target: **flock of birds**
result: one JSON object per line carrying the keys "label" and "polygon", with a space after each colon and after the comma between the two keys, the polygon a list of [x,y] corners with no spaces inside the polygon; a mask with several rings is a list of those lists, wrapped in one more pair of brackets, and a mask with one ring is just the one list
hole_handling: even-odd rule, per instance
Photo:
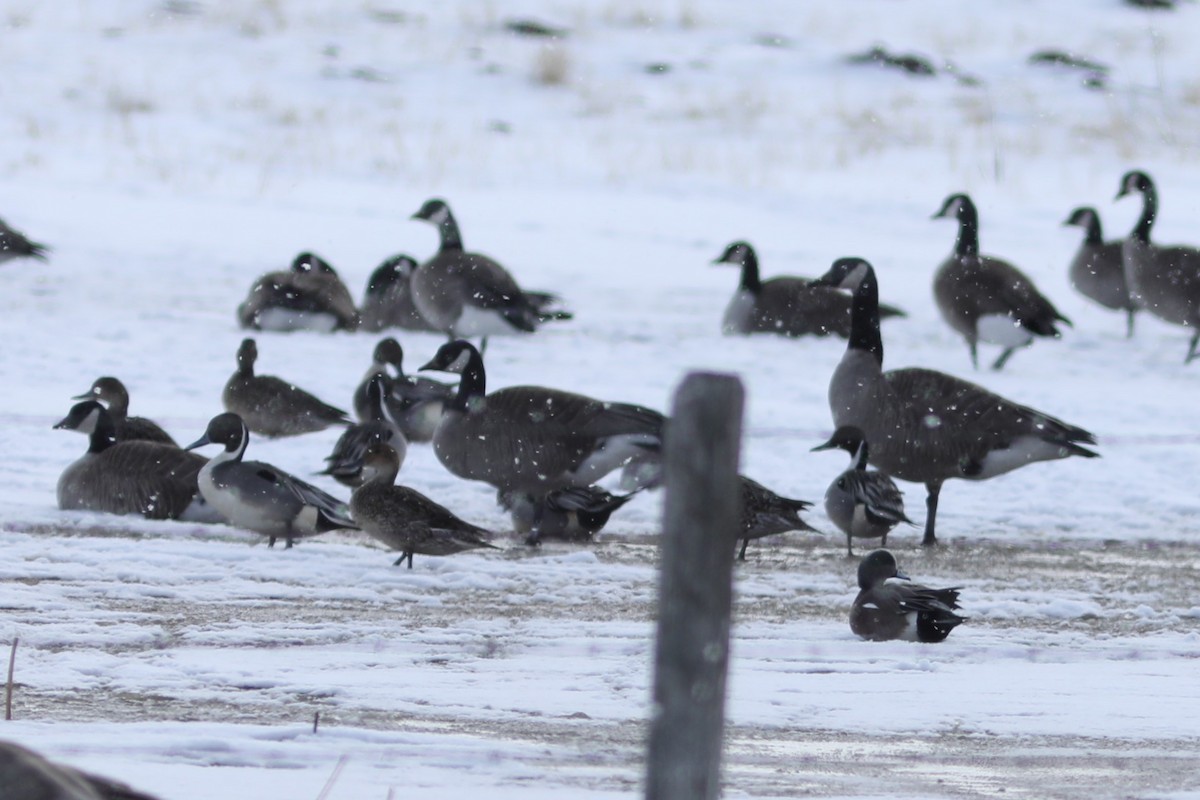
{"label": "flock of birds", "polygon": [[[357,419],[283,379],[256,373],[257,341],[245,338],[221,397],[226,412],[214,416],[199,439],[183,448],[155,423],[128,414],[129,393],[116,377],[98,379],[57,426],[89,436],[87,453],[63,471],[56,489],[59,507],[229,524],[286,542],[339,529],[360,529],[401,554],[396,563],[492,546],[493,534],[396,480],[410,443],[430,443],[441,465],[457,477],[489,484],[529,545],[549,536],[586,541],[636,494],[661,485],[661,451],[670,421],[653,409],[537,386],[514,386],[488,392],[483,357],[489,336],[525,332],[572,316],[552,293],[527,291],[497,261],[465,249],[457,222],[444,200],[432,199],[412,216],[439,228],[440,249],[423,264],[404,254],[387,259],[370,277],[363,305],[357,306],[332,266],[310,252],[297,256],[289,270],[269,273],[255,282],[236,314],[242,327],[254,331],[407,329],[440,332],[449,339],[421,369],[457,375],[456,385],[404,373],[402,347],[393,337],[381,340],[352,402]],[[919,368],[884,371],[881,318],[903,316],[902,310],[881,304],[874,267],[861,258],[841,258],[816,280],[782,276],[762,281],[754,249],[735,241],[715,262],[740,266],[741,280],[722,322],[725,333],[844,336],[848,346],[830,381],[829,400],[836,432],[815,450],[843,449],[851,463],[828,487],[824,510],[845,536],[851,557],[854,539],[880,539],[909,519],[893,477],[926,485],[924,545],[934,545],[938,495],[947,479],[984,480],[1037,461],[1097,456],[1092,433],[945,373]],[[1200,331],[1200,249],[1159,246],[1150,240],[1158,199],[1150,176],[1135,170],[1123,176],[1118,197],[1141,193],[1143,212],[1127,240],[1104,243],[1095,210],[1078,208],[1065,221],[1087,232],[1070,269],[1071,282],[1085,296],[1127,315],[1130,336],[1139,309],[1194,330],[1185,361],[1195,358]],[[1011,263],[979,253],[978,212],[968,195],[954,194],[935,216],[958,220],[956,246],[933,278],[936,303],[947,323],[965,338],[974,364],[980,342],[1003,347],[992,368],[1003,369],[1015,351],[1071,322]],[[879,548],[860,563],[850,627],[863,638],[941,641],[960,621],[957,589],[928,589],[902,577],[890,552]],[[344,425],[324,472],[354,490],[347,503],[271,464],[244,459],[251,436],[292,436]],[[742,521],[731,547],[772,534],[813,529],[799,514],[811,504],[782,496],[741,475]],[[0,223],[0,261],[23,255],[44,259],[47,249]],[[597,482],[619,469],[621,495],[602,488]],[[222,448],[209,459],[193,451],[210,446]]]}

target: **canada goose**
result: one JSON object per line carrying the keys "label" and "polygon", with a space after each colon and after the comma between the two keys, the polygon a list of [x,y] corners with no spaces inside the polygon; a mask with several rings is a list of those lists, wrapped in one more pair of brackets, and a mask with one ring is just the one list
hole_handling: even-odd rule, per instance
{"label": "canada goose", "polygon": [[0,218],[0,263],[22,257],[30,257],[46,262],[49,248],[45,245],[31,241],[21,233],[13,229]]}
{"label": "canada goose", "polygon": [[405,254],[398,254],[387,259],[370,275],[361,306],[361,330],[376,332],[392,327],[416,331],[435,331],[434,327],[429,324],[416,308],[411,291],[411,278],[418,265],[414,258]]}
{"label": "canada goose", "polygon": [[33,751],[9,741],[0,741],[0,786],[4,788],[3,800],[156,800],[152,796],[133,789],[124,784],[84,772],[63,764],[55,763]]}
{"label": "canada goose", "polygon": [[225,448],[199,471],[198,481],[201,494],[234,526],[269,536],[269,546],[274,546],[276,539],[282,537],[290,549],[295,539],[344,528],[357,529],[357,525],[350,519],[346,503],[266,462],[242,460],[249,441],[249,428],[237,413],[226,412],[213,417],[202,436],[186,448],[191,450],[211,444],[220,444]]}
{"label": "canada goose", "polygon": [[896,559],[889,551],[881,549],[868,553],[859,564],[857,578],[860,591],[853,602],[849,618],[852,632],[869,641],[899,640],[929,643],[942,642],[965,618],[957,613],[960,588],[932,589],[912,582],[898,570]]}
{"label": "canada goose", "polygon": [[[713,264],[730,264],[742,267],[739,287],[727,307],[721,329],[726,335],[735,334],[770,333],[791,337],[807,335],[825,336],[831,334],[845,338],[849,337],[851,300],[849,293],[830,287],[814,286],[809,278],[781,276],[764,281],[760,279],[757,254],[748,242],[738,241],[729,245]],[[881,304],[881,317],[905,316],[904,311]]]}
{"label": "canada goose", "polygon": [[886,546],[887,534],[900,522],[914,524],[904,513],[902,493],[891,478],[876,470],[867,470],[869,449],[862,431],[854,426],[839,427],[826,443],[813,448],[814,451],[838,448],[847,451],[852,457],[851,467],[839,475],[828,487],[825,497],[825,508],[828,516],[846,535],[848,556],[853,556],[852,538],[882,538],[881,545]]}
{"label": "canada goose", "polygon": [[253,368],[258,355],[255,340],[247,337],[241,344],[237,354],[238,368],[225,385],[222,396],[225,409],[239,415],[254,433],[270,437],[280,437],[319,431],[334,425],[350,425],[346,412],[327,404],[292,384],[273,376],[256,376]]}
{"label": "canada goose", "polygon": [[1005,349],[991,367],[1000,370],[1017,348],[1029,345],[1035,336],[1060,337],[1056,322],[1072,325],[1037,289],[1031,280],[1010,263],[997,258],[980,255],[977,209],[966,194],[955,194],[948,197],[934,218],[957,218],[959,226],[955,247],[950,257],[943,262],[935,274],[933,286],[936,303],[945,321],[966,339],[974,366],[978,366],[977,345],[979,341],[1002,345]]}
{"label": "canada goose", "polygon": [[367,450],[364,461],[364,483],[353,493],[350,503],[351,515],[364,531],[393,549],[401,551],[401,557],[394,562],[396,566],[406,561],[411,570],[414,554],[431,555],[448,555],[475,548],[494,547],[486,540],[491,534],[485,529],[463,521],[447,509],[412,488],[394,485],[401,461],[395,450],[381,441],[373,441]]}
{"label": "canada goose", "polygon": [[573,486],[555,490],[542,497],[516,492],[498,492],[497,503],[511,514],[515,534],[529,537],[536,525],[539,537],[563,539],[570,541],[587,541],[606,526],[613,513],[632,499],[640,490],[621,495],[611,493],[598,486]]}
{"label": "canada goose", "polygon": [[926,484],[927,512],[923,545],[936,544],[935,527],[938,496],[946,479],[985,480],[1034,462],[1075,456],[1098,457],[1079,443],[1096,444],[1093,434],[1028,407],[1018,405],[979,386],[940,372],[916,367],[883,372],[883,348],[877,310],[878,285],[872,265],[860,258],[839,258],[819,281],[829,285],[855,285],[852,330],[846,351],[830,381],[829,398],[834,426],[852,425],[861,429],[870,445],[871,458],[879,469],[896,478]]}
{"label": "canada goose", "polygon": [[737,558],[744,562],[747,547],[750,540],[795,530],[812,531],[816,530],[800,518],[799,512],[811,506],[810,502],[786,498],[776,494],[761,484],[744,476],[739,476],[742,508],[741,527],[738,538],[743,541]]}
{"label": "canada goose", "polygon": [[54,429],[73,430],[89,435],[88,451],[63,471],[57,485],[58,508],[65,510],[88,510],[119,514],[138,514],[151,519],[188,519],[192,521],[215,521],[215,516],[198,497],[198,474],[207,461],[203,457],[164,443],[139,440],[118,441],[114,424],[106,409],[97,401],[89,400],[75,404],[66,417],[54,425]]}
{"label": "canada goose", "polygon": [[[408,441],[427,442],[431,440],[444,406],[454,395],[456,390],[454,386],[422,377],[406,375],[403,370],[403,349],[396,339],[389,337],[378,342],[373,352],[373,362],[354,394],[353,403],[357,417],[364,422],[371,417],[366,395],[367,384],[378,374],[388,379],[387,405],[395,421]],[[388,366],[394,367],[396,377],[390,377]]]}
{"label": "canada goose", "polygon": [[1069,268],[1069,278],[1072,285],[1080,294],[1109,309],[1124,310],[1127,316],[1127,337],[1133,336],[1136,307],[1132,302],[1124,271],[1122,253],[1123,241],[1103,242],[1100,218],[1093,207],[1080,207],[1073,210],[1063,225],[1079,226],[1085,230],[1085,236]]}
{"label": "canada goose", "polygon": [[331,265],[313,253],[301,252],[293,261],[289,271],[270,272],[258,279],[252,286],[245,301],[238,308],[239,325],[247,329],[285,332],[299,330],[330,332],[337,330],[354,331],[359,325],[359,316],[350,293]]}
{"label": "canada goose", "polygon": [[1200,249],[1183,246],[1159,246],[1150,241],[1151,230],[1157,214],[1158,202],[1155,185],[1148,175],[1140,171],[1130,171],[1122,179],[1117,199],[1138,191],[1143,197],[1142,215],[1122,247],[1123,265],[1131,299],[1136,306],[1144,308],[1167,322],[1194,328],[1184,364],[1189,363],[1197,356],[1197,346],[1200,341]]}
{"label": "canada goose", "polygon": [[330,465],[320,474],[330,475],[339,482],[352,488],[361,485],[364,479],[363,472],[365,454],[371,443],[377,440],[389,445],[397,454],[399,464],[403,464],[408,444],[387,407],[388,380],[385,375],[376,375],[367,383],[368,414],[363,422],[349,426],[336,442],[331,455],[326,458]]}
{"label": "canada goose", "polygon": [[543,322],[554,319],[571,319],[571,313],[562,311],[550,312],[541,310],[519,286],[509,272],[489,257],[464,250],[457,224],[445,200],[430,199],[413,215],[413,219],[425,220],[437,226],[440,234],[440,248],[434,256],[418,267],[411,280],[413,298],[420,313],[435,329],[447,334],[452,338],[533,332]]}
{"label": "canada goose", "polygon": [[174,439],[156,423],[146,418],[128,416],[129,395],[127,389],[119,379],[109,376],[97,378],[88,391],[72,398],[76,400],[95,399],[106,405],[108,414],[115,428],[117,441],[139,440],[152,441],[178,446]]}
{"label": "canada goose", "polygon": [[[486,395],[486,378],[482,357],[472,344],[462,340],[444,344],[421,370],[441,370],[461,375],[457,393],[447,404],[433,438],[434,452],[448,471],[465,479],[485,481],[503,492],[526,493],[540,499],[553,490],[571,486],[588,486],[636,457],[660,446],[665,419],[661,413],[636,405],[604,402],[574,393],[534,386],[507,387]],[[536,528],[530,542],[537,541]]]}

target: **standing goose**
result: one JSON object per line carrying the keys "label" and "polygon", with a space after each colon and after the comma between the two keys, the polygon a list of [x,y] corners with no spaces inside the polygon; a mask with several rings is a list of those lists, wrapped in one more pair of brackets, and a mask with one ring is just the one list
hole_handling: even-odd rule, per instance
{"label": "standing goose", "polygon": [[[403,369],[403,349],[396,339],[389,337],[378,342],[373,352],[373,362],[354,394],[353,405],[359,419],[365,421],[371,417],[365,389],[375,376],[383,375],[388,381],[387,404],[393,418],[408,441],[427,442],[431,440],[445,405],[455,394],[455,386],[422,377],[406,375]],[[395,369],[395,377],[391,377],[388,371],[389,366]]]}
{"label": "standing goose", "polygon": [[514,492],[499,492],[497,499],[499,505],[510,513],[515,533],[527,537],[532,534],[536,524],[538,536],[575,541],[589,541],[606,526],[612,514],[632,499],[640,490],[621,495],[611,493],[598,486],[573,486],[555,490],[540,498],[530,494]]}
{"label": "standing goose", "polygon": [[[502,492],[526,493],[540,499],[556,489],[572,486],[590,486],[611,471],[661,446],[665,417],[657,411],[630,404],[605,402],[565,391],[533,386],[509,387],[487,394],[484,364],[477,348],[459,339],[442,346],[423,370],[441,370],[461,375],[456,396],[448,402],[433,438],[435,455],[450,472],[462,478],[487,482]],[[538,541],[536,523],[530,541]]]}
{"label": "standing goose", "polygon": [[319,474],[329,475],[339,482],[352,488],[360,486],[364,479],[364,459],[369,446],[376,441],[381,441],[393,449],[398,459],[397,469],[403,463],[407,449],[407,442],[389,411],[387,401],[388,385],[387,376],[377,374],[367,384],[367,414],[363,422],[349,426],[336,442],[331,455],[326,458],[329,466]]}
{"label": "standing goose", "polygon": [[1117,199],[1138,191],[1143,197],[1142,215],[1122,247],[1123,266],[1132,302],[1168,322],[1194,328],[1185,360],[1185,365],[1198,356],[1197,347],[1200,342],[1200,249],[1183,246],[1158,246],[1150,240],[1152,226],[1156,218],[1158,202],[1155,185],[1148,175],[1140,171],[1130,171],[1123,177]]}
{"label": "standing goose", "polygon": [[1072,286],[1081,294],[1106,308],[1125,311],[1127,318],[1127,337],[1132,337],[1134,329],[1134,320],[1137,308],[1132,302],[1124,270],[1122,253],[1123,243],[1119,241],[1103,242],[1100,218],[1093,207],[1079,207],[1074,210],[1063,224],[1079,226],[1085,230],[1084,238],[1069,268],[1069,278]]}
{"label": "standing goose", "polygon": [[[721,330],[727,335],[736,334],[770,333],[791,337],[807,335],[824,336],[832,334],[845,338],[849,337],[851,300],[849,293],[829,287],[814,286],[809,278],[781,276],[761,281],[756,252],[748,242],[738,241],[729,245],[713,264],[731,264],[741,267],[740,285],[726,308]],[[881,317],[906,316],[902,310],[888,306],[881,306]]]}
{"label": "standing goose", "polygon": [[748,544],[750,540],[791,531],[816,531],[800,517],[799,512],[811,506],[810,502],[782,497],[754,480],[739,475],[742,508],[741,525],[738,537],[742,542],[737,559],[744,561]]}
{"label": "standing goose", "polygon": [[950,257],[944,261],[935,274],[933,287],[936,303],[946,322],[966,339],[974,366],[978,366],[977,345],[979,341],[1002,345],[1004,349],[991,368],[1000,370],[1017,348],[1029,345],[1035,336],[1059,338],[1056,322],[1071,324],[1037,289],[1031,280],[1013,265],[1001,259],[980,255],[976,206],[966,194],[956,194],[949,197],[934,218],[957,218],[959,226],[955,247]]}
{"label": "standing goose", "polygon": [[379,440],[370,445],[365,454],[364,483],[354,492],[350,502],[351,515],[364,531],[393,549],[401,551],[401,557],[394,562],[396,566],[406,561],[411,570],[414,553],[442,556],[477,548],[494,547],[486,540],[491,534],[487,530],[463,521],[447,509],[412,488],[394,485],[401,459],[394,449]]}
{"label": "standing goose", "polygon": [[106,405],[108,414],[115,428],[117,441],[140,440],[151,441],[178,446],[174,439],[152,420],[135,416],[128,416],[129,395],[127,389],[119,379],[109,376],[97,378],[88,391],[72,398],[76,400],[95,399]]}
{"label": "standing goose", "polygon": [[290,549],[296,539],[344,528],[357,529],[357,525],[350,519],[347,505],[319,489],[267,463],[242,460],[249,441],[249,430],[238,414],[226,412],[213,417],[201,438],[186,448],[190,450],[210,444],[220,444],[225,448],[199,471],[199,488],[205,499],[234,526],[269,536],[269,546],[274,546],[276,539],[282,537]]}
{"label": "standing goose", "polygon": [[869,641],[899,640],[929,643],[941,642],[966,618],[957,613],[960,588],[932,589],[912,582],[898,570],[896,559],[889,551],[881,549],[867,554],[859,564],[857,578],[860,591],[853,602],[849,619],[852,632]]}
{"label": "standing goose", "polygon": [[411,279],[412,293],[417,309],[433,328],[455,338],[533,332],[543,322],[553,319],[571,319],[570,313],[542,310],[518,285],[509,272],[489,257],[464,250],[458,226],[447,204],[441,199],[430,199],[412,218],[430,222],[438,227],[441,242],[438,252],[416,270]]}
{"label": "standing goose", "polygon": [[387,259],[370,275],[361,306],[361,329],[372,332],[377,332],[392,327],[416,331],[431,331],[435,330],[418,311],[412,297],[411,278],[418,266],[416,260],[405,254],[398,254]]}
{"label": "standing goose", "polygon": [[258,279],[251,288],[246,299],[238,308],[239,325],[247,329],[285,332],[299,330],[330,332],[337,330],[354,331],[359,325],[359,315],[349,291],[331,265],[311,252],[301,252],[293,261],[289,271],[270,272]]}
{"label": "standing goose", "polygon": [[45,245],[29,240],[26,236],[12,228],[0,218],[0,263],[22,257],[29,257],[46,262],[49,248]]}
{"label": "standing goose", "polygon": [[225,385],[222,396],[225,409],[239,415],[254,433],[270,437],[288,436],[323,430],[333,425],[350,425],[346,412],[327,404],[292,384],[273,376],[255,376],[254,367],[257,357],[257,347],[254,339],[248,338],[241,343],[237,354],[238,368]]}
{"label": "standing goose", "polygon": [[848,556],[853,556],[852,538],[882,538],[881,546],[886,546],[887,534],[900,522],[914,524],[904,513],[902,493],[891,478],[876,470],[867,470],[869,449],[862,431],[855,426],[844,426],[837,429],[829,441],[814,448],[814,451],[838,448],[847,451],[852,457],[851,466],[835,479],[828,488],[825,497],[826,515],[846,534]]}
{"label": "standing goose", "polygon": [[883,349],[877,309],[878,288],[873,267],[861,258],[839,258],[819,281],[834,286],[857,286],[854,292],[853,325],[848,347],[830,381],[829,398],[834,425],[859,427],[870,444],[871,458],[879,469],[896,478],[926,484],[927,512],[923,545],[936,544],[935,526],[938,497],[946,479],[985,480],[1037,461],[1060,459],[1070,456],[1098,457],[1080,444],[1095,444],[1094,434],[1028,407],[1021,406],[976,385],[941,372],[919,368],[883,371]]}

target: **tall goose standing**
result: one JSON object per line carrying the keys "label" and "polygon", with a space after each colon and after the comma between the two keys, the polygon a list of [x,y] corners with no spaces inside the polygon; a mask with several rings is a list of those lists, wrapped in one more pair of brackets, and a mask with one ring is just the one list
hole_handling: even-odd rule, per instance
{"label": "tall goose standing", "polygon": [[1095,209],[1090,207],[1079,207],[1074,210],[1063,224],[1084,228],[1084,238],[1070,265],[1068,275],[1073,288],[1084,296],[1109,309],[1126,311],[1127,320],[1127,337],[1132,337],[1137,306],[1132,302],[1123,264],[1123,241],[1104,241],[1099,217]]}
{"label": "tall goose standing", "polygon": [[1134,170],[1127,173],[1122,179],[1117,199],[1138,191],[1143,197],[1142,213],[1122,248],[1123,265],[1132,302],[1166,321],[1194,329],[1184,363],[1189,363],[1198,355],[1197,348],[1200,343],[1200,249],[1184,246],[1158,246],[1151,241],[1151,230],[1157,216],[1158,200],[1155,185],[1146,173]]}
{"label": "tall goose standing", "polygon": [[966,339],[974,366],[978,366],[977,346],[979,341],[998,344],[1005,348],[991,367],[1000,370],[1017,348],[1029,345],[1035,336],[1060,337],[1056,322],[1071,324],[1037,289],[1032,280],[1010,263],[997,258],[980,255],[977,210],[972,200],[966,194],[954,194],[947,198],[935,218],[957,217],[959,227],[954,250],[935,273],[933,286],[936,303],[946,322]]}
{"label": "tall goose standing", "polygon": [[876,467],[899,479],[926,484],[927,510],[923,545],[936,545],[935,525],[938,500],[943,483],[948,479],[985,480],[1037,461],[1060,459],[1070,456],[1098,457],[1080,444],[1095,444],[1094,434],[1031,408],[1018,405],[979,386],[938,371],[914,367],[883,372],[883,350],[878,311],[878,286],[872,265],[860,258],[839,258],[818,282],[833,286],[855,286],[852,330],[846,351],[829,382],[829,401],[835,426],[853,425],[863,430]]}

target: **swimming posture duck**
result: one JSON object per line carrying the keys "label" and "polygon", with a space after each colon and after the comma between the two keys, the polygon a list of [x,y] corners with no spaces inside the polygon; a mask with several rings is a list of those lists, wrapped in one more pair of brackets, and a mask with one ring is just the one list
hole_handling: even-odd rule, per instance
{"label": "swimming posture duck", "polygon": [[853,557],[852,538],[882,538],[881,545],[886,546],[887,534],[900,522],[914,524],[904,513],[902,493],[891,478],[876,470],[868,470],[869,449],[863,432],[855,426],[841,426],[826,443],[812,449],[816,451],[838,448],[847,451],[852,457],[851,467],[839,475],[828,487],[825,497],[826,515],[846,534],[848,555]]}
{"label": "swimming posture duck", "polygon": [[26,236],[12,228],[0,218],[0,263],[22,257],[29,257],[46,262],[49,248],[45,245],[29,240]]}
{"label": "swimming posture duck", "polygon": [[269,546],[273,546],[278,538],[284,538],[289,549],[296,539],[344,528],[357,529],[357,525],[350,518],[347,505],[323,491],[270,464],[258,461],[245,461],[243,457],[249,442],[249,428],[236,413],[226,412],[213,417],[202,436],[186,448],[191,450],[211,444],[223,445],[223,450],[200,469],[198,477],[199,488],[205,499],[234,526],[259,533],[269,538]]}
{"label": "swimming posture duck", "polygon": [[1200,343],[1200,249],[1184,246],[1159,246],[1151,241],[1151,230],[1157,215],[1158,201],[1155,185],[1146,173],[1134,170],[1123,176],[1117,199],[1136,192],[1142,194],[1143,204],[1141,216],[1122,247],[1123,266],[1132,302],[1167,322],[1192,328],[1193,333],[1185,360],[1188,364],[1198,355],[1197,348]]}
{"label": "swimming posture duck", "polygon": [[[760,279],[757,254],[748,242],[738,241],[729,245],[713,264],[731,264],[741,267],[740,284],[725,312],[721,330],[726,334],[771,333],[791,337],[807,335],[824,336],[832,334],[845,338],[849,336],[851,299],[849,293],[830,287],[814,286],[809,278],[780,276],[764,281]],[[904,311],[881,304],[880,317],[905,316]]]}
{"label": "swimming posture duck", "polygon": [[[554,490],[570,486],[590,486],[610,472],[661,446],[665,417],[657,411],[630,404],[605,402],[565,391],[535,386],[509,387],[487,394],[483,361],[478,350],[467,341],[459,340],[443,345],[423,370],[441,370],[461,375],[456,396],[447,404],[432,440],[436,456],[450,472],[463,478],[487,482],[502,492],[528,493],[538,500]],[[530,543],[537,542],[536,525]]]}
{"label": "swimming posture duck", "polygon": [[119,514],[137,514],[152,519],[183,519],[191,521],[220,521],[198,496],[198,474],[207,461],[202,456],[184,451],[174,445],[141,440],[118,441],[114,423],[107,410],[96,400],[88,400],[74,405],[66,417],[54,425],[55,429],[73,430],[89,435],[88,451],[63,471],[57,485],[58,508],[65,510],[88,510]]}
{"label": "swimming posture duck", "polygon": [[737,559],[744,561],[748,544],[750,540],[791,531],[816,531],[800,517],[799,512],[811,506],[811,502],[782,497],[759,483],[747,477],[739,475],[742,508],[741,525],[738,537],[742,543]]}
{"label": "swimming posture duck", "polygon": [[1071,284],[1080,294],[1109,309],[1126,311],[1127,320],[1127,337],[1133,336],[1136,307],[1132,302],[1124,270],[1122,253],[1123,241],[1103,242],[1100,218],[1093,207],[1080,207],[1073,210],[1063,225],[1077,225],[1085,230],[1084,238],[1069,267],[1069,277]]}
{"label": "swimming posture duck", "polygon": [[377,332],[393,327],[416,331],[431,331],[435,330],[418,311],[412,297],[411,278],[418,265],[415,259],[405,254],[397,254],[386,259],[369,277],[360,310],[362,330]]}
{"label": "swimming posture duck", "polygon": [[245,301],[238,307],[238,321],[242,328],[284,332],[299,330],[326,332],[341,330],[354,331],[359,325],[359,315],[349,291],[329,263],[310,252],[301,252],[293,261],[289,271],[270,272],[258,279],[252,286]]}
{"label": "swimming posture duck", "polygon": [[414,554],[431,555],[448,555],[471,549],[493,547],[487,540],[492,534],[485,529],[463,521],[447,509],[414,489],[394,484],[401,463],[397,452],[383,441],[375,440],[367,449],[364,461],[364,483],[354,492],[350,502],[351,515],[364,531],[393,549],[401,551],[397,566],[406,561],[411,570]]}
{"label": "swimming posture duck", "polygon": [[571,486],[552,491],[542,497],[524,493],[499,491],[497,498],[498,505],[510,513],[515,533],[522,536],[532,535],[536,525],[539,538],[555,538],[570,541],[589,541],[606,526],[612,514],[632,499],[640,489],[621,495],[614,494],[598,486]]}
{"label": "swimming posture duck", "polygon": [[334,425],[347,425],[351,422],[345,411],[327,404],[292,384],[276,377],[255,375],[254,368],[258,353],[255,340],[247,337],[241,344],[237,354],[238,368],[225,385],[222,396],[225,410],[238,414],[254,433],[270,437],[281,437],[319,431]]}
{"label": "swimming posture duck", "polygon": [[117,441],[139,440],[152,441],[177,446],[177,442],[160,426],[151,420],[136,416],[128,417],[129,394],[123,383],[115,377],[104,376],[95,380],[88,391],[72,398],[76,400],[95,399],[107,406],[108,414],[116,430]]}
{"label": "swimming posture duck", "polygon": [[985,480],[1037,461],[1061,459],[1069,456],[1098,457],[1081,444],[1095,444],[1095,435],[1034,409],[1014,403],[979,386],[944,373],[917,367],[883,372],[883,347],[877,310],[878,286],[873,267],[861,258],[839,258],[819,281],[834,286],[858,286],[854,291],[853,327],[846,351],[830,380],[829,399],[834,425],[859,427],[869,444],[872,461],[884,472],[902,480],[924,483],[927,490],[927,514],[923,544],[935,545],[936,510],[941,487],[947,479]]}
{"label": "swimming posture duck", "polygon": [[849,619],[852,632],[869,641],[899,640],[930,643],[942,642],[965,618],[957,613],[960,587],[933,589],[912,582],[899,571],[895,557],[888,550],[880,549],[868,553],[859,564],[857,578],[860,591],[853,602]]}
{"label": "swimming posture duck", "polygon": [[977,210],[970,198],[963,193],[949,196],[935,218],[957,217],[959,228],[954,250],[935,273],[933,286],[936,303],[946,322],[965,338],[970,350],[973,366],[978,366],[977,343],[982,341],[1001,345],[1004,349],[991,367],[1000,370],[1016,350],[1031,343],[1035,336],[1060,337],[1056,323],[1072,324],[1038,290],[1031,280],[1013,265],[998,258],[980,255]]}
{"label": "swimming posture duck", "polygon": [[464,250],[458,226],[447,204],[441,199],[430,199],[412,217],[437,225],[440,236],[439,251],[416,270],[411,279],[412,295],[419,313],[437,330],[446,333],[452,338],[533,332],[545,321],[571,319],[570,312],[543,310],[521,289],[508,271],[489,257]]}
{"label": "swimming posture duck", "polygon": [[[368,420],[370,413],[366,392],[367,385],[375,376],[383,375],[388,382],[387,404],[393,418],[408,441],[427,442],[431,440],[444,406],[455,395],[455,386],[422,377],[406,375],[403,369],[404,350],[396,339],[389,337],[380,341],[374,349],[372,364],[355,392],[353,402],[356,414],[360,420]],[[396,372],[394,378],[389,372],[389,366]]]}
{"label": "swimming posture duck", "polygon": [[390,446],[397,455],[399,464],[403,463],[407,450],[407,443],[387,406],[388,382],[386,375],[375,375],[367,384],[367,414],[363,422],[350,425],[337,441],[330,456],[326,458],[328,466],[321,474],[329,475],[344,485],[357,488],[365,479],[363,473],[367,449],[374,441],[380,441]]}

